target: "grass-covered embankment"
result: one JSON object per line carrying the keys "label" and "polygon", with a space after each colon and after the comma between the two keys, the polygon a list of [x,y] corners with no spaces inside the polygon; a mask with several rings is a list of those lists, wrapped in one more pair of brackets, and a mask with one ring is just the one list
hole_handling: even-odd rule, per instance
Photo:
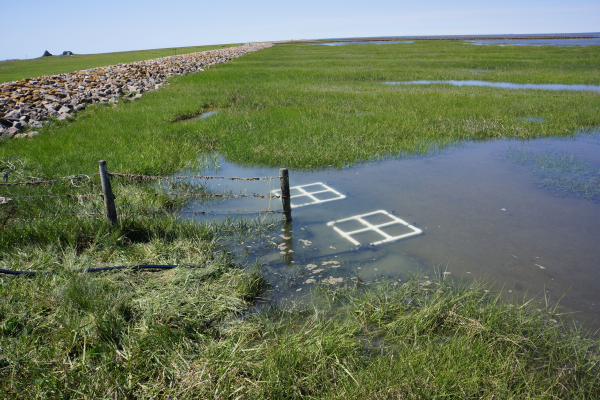
{"label": "grass-covered embankment", "polygon": [[[258,296],[268,297],[267,286],[258,269],[244,270],[222,244],[229,231],[256,229],[232,224],[197,226],[166,216],[123,215],[115,228],[101,219],[64,217],[14,223],[0,230],[0,262],[4,269],[57,270],[59,274],[30,277],[3,277],[0,283],[0,384],[8,398],[393,398],[599,398],[598,344],[554,314],[554,310],[531,303],[505,302],[478,285],[412,280],[401,285],[349,287],[339,290],[319,287],[314,302],[305,307],[267,310],[259,315],[247,312]],[[91,107],[70,122],[53,123],[34,139],[3,141],[0,145],[0,160],[24,164],[7,176],[11,181],[97,172],[97,160],[107,159],[110,171],[165,175],[194,162],[199,153],[216,151],[237,162],[309,168],[337,166],[401,152],[423,152],[438,143],[505,136],[525,137],[568,134],[578,127],[599,124],[600,99],[596,93],[512,91],[484,88],[382,86],[381,81],[428,79],[470,79],[544,83],[600,83],[597,48],[500,48],[469,46],[449,42],[419,43],[410,45],[324,47],[290,45],[263,50],[193,76],[171,78],[172,84],[135,102],[111,107]],[[12,201],[2,207],[20,204],[19,216],[66,212],[102,212],[101,199],[67,199]],[[148,263],[194,265],[200,268],[151,273],[121,272],[92,275],[74,274],[80,268]],[[97,181],[74,188],[70,186],[2,189],[2,196],[56,193],[99,193]],[[167,197],[116,197],[120,210],[177,207]],[[115,192],[154,191],[156,187],[114,181]],[[205,120],[184,122],[209,106],[230,107]],[[544,123],[533,123],[517,119],[528,116],[544,117]],[[472,69],[488,71],[475,77]]]}
{"label": "grass-covered embankment", "polygon": [[157,49],[93,54],[78,54],[71,56],[62,56],[42,57],[26,60],[4,61],[0,61],[0,83],[15,81],[27,78],[32,78],[40,76],[61,74],[80,70],[145,60],[175,55],[176,54],[185,54],[235,46],[239,44],[193,46],[189,47]]}

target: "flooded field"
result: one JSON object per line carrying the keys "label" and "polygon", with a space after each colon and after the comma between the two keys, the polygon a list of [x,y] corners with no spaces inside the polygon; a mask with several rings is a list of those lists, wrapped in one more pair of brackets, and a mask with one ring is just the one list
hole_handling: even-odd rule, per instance
{"label": "flooded field", "polygon": [[449,84],[455,86],[480,86],[507,89],[522,89],[545,90],[560,91],[564,90],[571,91],[590,91],[600,93],[600,85],[567,84],[522,84],[506,82],[492,82],[477,80],[439,80],[437,81],[423,80],[417,81],[395,82],[383,82],[384,84],[395,85],[419,85],[442,84]]}
{"label": "flooded field", "polygon": [[[235,249],[245,254],[248,262],[258,261],[268,264],[268,273],[275,288],[274,298],[297,298],[309,292],[314,282],[337,283],[388,277],[401,279],[410,273],[420,273],[433,279],[434,275],[486,279],[515,297],[546,296],[555,301],[564,295],[561,304],[587,320],[595,320],[599,316],[600,296],[597,286],[600,279],[600,203],[600,134],[596,132],[568,139],[542,139],[529,141],[499,140],[459,145],[430,156],[372,162],[342,170],[311,172],[290,171],[290,185],[297,188],[292,190],[293,224],[237,244]],[[570,156],[575,162],[558,169],[558,174],[564,173],[563,185],[546,185],[535,164],[535,158],[514,156],[524,153],[542,156],[559,153]],[[209,181],[208,186],[215,190],[266,194],[279,188],[279,180],[257,182]],[[212,210],[238,210],[281,209],[279,199],[239,199],[213,204]],[[266,168],[245,168],[223,162],[217,172],[223,176],[278,176],[278,170]],[[597,192],[585,194],[567,182],[580,179]],[[258,217],[279,221],[281,214]]]}

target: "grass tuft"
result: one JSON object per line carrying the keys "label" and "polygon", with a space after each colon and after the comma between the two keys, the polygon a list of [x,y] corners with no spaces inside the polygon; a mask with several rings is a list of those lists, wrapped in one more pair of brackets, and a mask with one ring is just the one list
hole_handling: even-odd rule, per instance
{"label": "grass tuft", "polygon": [[570,153],[556,150],[537,153],[530,150],[518,149],[510,147],[507,151],[508,158],[517,163],[530,166],[532,171],[538,179],[538,183],[542,188],[553,190],[562,195],[571,194],[577,197],[584,197],[594,201],[600,199],[600,169],[593,167],[587,162]]}

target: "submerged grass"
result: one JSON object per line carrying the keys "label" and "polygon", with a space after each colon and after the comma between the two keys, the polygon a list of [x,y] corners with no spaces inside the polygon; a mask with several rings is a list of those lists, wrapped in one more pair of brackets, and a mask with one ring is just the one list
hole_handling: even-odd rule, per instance
{"label": "submerged grass", "polygon": [[517,163],[530,166],[532,171],[538,179],[538,183],[541,187],[555,191],[561,195],[571,194],[580,197],[584,197],[594,201],[600,200],[600,169],[593,167],[586,161],[577,157],[577,156],[564,151],[554,150],[549,150],[542,153],[537,153],[530,150],[509,147],[507,154],[508,158]]}

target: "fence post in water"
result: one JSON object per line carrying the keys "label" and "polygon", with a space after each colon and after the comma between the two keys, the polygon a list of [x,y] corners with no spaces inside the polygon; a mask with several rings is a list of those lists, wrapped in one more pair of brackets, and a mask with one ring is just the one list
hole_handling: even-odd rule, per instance
{"label": "fence post in water", "polygon": [[114,200],[114,195],[111,188],[110,179],[107,169],[106,161],[102,159],[99,163],[99,167],[100,175],[106,210],[107,219],[113,224],[117,222],[117,215]]}
{"label": "fence post in water", "polygon": [[284,221],[292,221],[291,210],[290,192],[289,181],[288,168],[280,168],[279,173],[280,171],[281,196],[283,212],[283,217]]}

